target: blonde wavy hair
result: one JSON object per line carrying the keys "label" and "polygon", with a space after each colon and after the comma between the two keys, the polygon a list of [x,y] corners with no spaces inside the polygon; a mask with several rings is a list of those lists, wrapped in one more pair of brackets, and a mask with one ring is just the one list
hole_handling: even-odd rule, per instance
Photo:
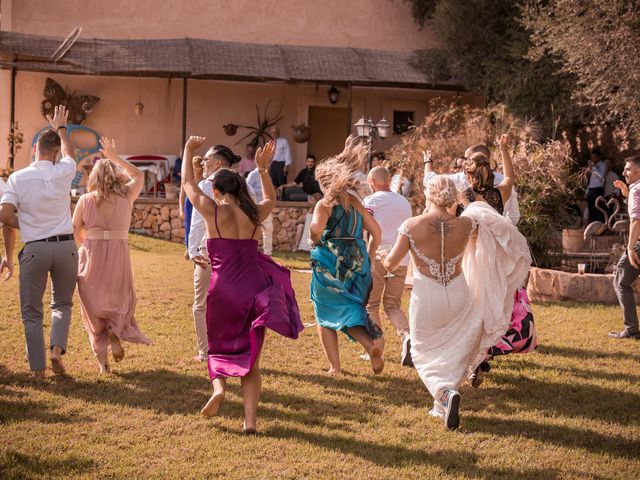
{"label": "blonde wavy hair", "polygon": [[437,206],[448,208],[458,202],[458,192],[454,183],[447,175],[436,175],[428,181],[425,194],[426,200]]}
{"label": "blonde wavy hair", "polygon": [[494,186],[494,175],[488,157],[482,153],[477,152],[472,154],[465,161],[463,165],[463,169],[472,187],[475,191],[480,192],[490,189]]}
{"label": "blonde wavy hair", "polygon": [[128,174],[108,159],[100,159],[94,165],[87,182],[87,192],[96,192],[96,205],[101,205],[104,201],[108,201],[111,195],[126,196],[128,189],[127,183],[131,180]]}
{"label": "blonde wavy hair", "polygon": [[341,153],[326,159],[317,166],[315,172],[315,177],[319,184],[323,193],[326,204],[330,207],[337,205],[343,206],[347,210],[349,206],[349,190],[356,190],[362,186],[364,182],[356,177],[356,173],[363,167],[368,151],[368,146],[364,143],[359,141],[358,137],[352,135],[347,138],[344,149]]}

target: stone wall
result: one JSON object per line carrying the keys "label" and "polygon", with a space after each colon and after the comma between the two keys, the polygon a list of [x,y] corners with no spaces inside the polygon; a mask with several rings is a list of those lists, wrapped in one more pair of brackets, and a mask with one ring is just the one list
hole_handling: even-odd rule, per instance
{"label": "stone wall", "polygon": [[[167,200],[163,198],[140,198],[135,201],[131,219],[130,230],[135,233],[181,243],[184,241],[185,232],[183,223],[179,216],[178,202],[174,200]],[[278,202],[273,212],[273,246],[274,250],[291,251],[296,246],[296,231],[304,225],[305,217],[312,205],[305,202]],[[72,201],[72,209],[75,205],[76,197]]]}

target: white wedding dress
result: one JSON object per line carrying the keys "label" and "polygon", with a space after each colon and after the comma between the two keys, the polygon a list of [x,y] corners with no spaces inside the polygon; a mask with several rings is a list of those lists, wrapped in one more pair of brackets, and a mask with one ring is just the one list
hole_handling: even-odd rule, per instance
{"label": "white wedding dress", "polygon": [[[436,401],[435,414],[442,413],[442,405],[437,401],[445,390],[457,390],[462,381],[485,359],[487,349],[496,344],[509,327],[513,304],[514,291],[526,280],[531,258],[526,240],[509,221],[484,202],[474,202],[468,206],[462,215],[472,220],[477,236],[470,239],[463,253],[447,261],[444,257],[445,234],[441,235],[441,258],[433,259],[426,257],[416,247],[410,232],[404,223],[398,232],[408,237],[413,254],[428,266],[431,277],[425,276],[416,267],[409,310],[410,322],[411,356],[419,375]],[[462,257],[462,272],[453,278],[457,265]]]}

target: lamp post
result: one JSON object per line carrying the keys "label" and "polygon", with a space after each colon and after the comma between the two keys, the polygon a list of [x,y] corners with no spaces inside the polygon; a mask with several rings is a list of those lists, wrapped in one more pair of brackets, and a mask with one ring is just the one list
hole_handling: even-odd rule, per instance
{"label": "lamp post", "polygon": [[384,116],[377,124],[374,124],[371,118],[367,119],[363,116],[354,124],[357,136],[367,141],[368,146],[367,163],[369,166],[371,159],[372,139],[377,138],[383,140],[387,138],[389,134],[389,125]]}

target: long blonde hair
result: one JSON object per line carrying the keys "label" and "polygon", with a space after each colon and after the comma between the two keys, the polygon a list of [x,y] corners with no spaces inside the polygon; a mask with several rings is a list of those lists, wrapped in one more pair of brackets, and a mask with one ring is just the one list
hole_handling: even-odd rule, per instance
{"label": "long blonde hair", "polygon": [[323,193],[326,204],[330,207],[337,205],[341,205],[347,210],[349,206],[349,190],[356,190],[364,183],[354,175],[363,167],[368,150],[368,146],[364,143],[359,141],[357,137],[352,135],[347,138],[344,149],[341,153],[326,159],[317,166],[315,172],[315,177],[319,184]]}
{"label": "long blonde hair", "polygon": [[94,165],[87,182],[87,192],[95,192],[96,196],[96,205],[100,206],[104,201],[108,201],[111,195],[126,196],[128,189],[127,183],[131,180],[128,174],[108,159],[99,159]]}

